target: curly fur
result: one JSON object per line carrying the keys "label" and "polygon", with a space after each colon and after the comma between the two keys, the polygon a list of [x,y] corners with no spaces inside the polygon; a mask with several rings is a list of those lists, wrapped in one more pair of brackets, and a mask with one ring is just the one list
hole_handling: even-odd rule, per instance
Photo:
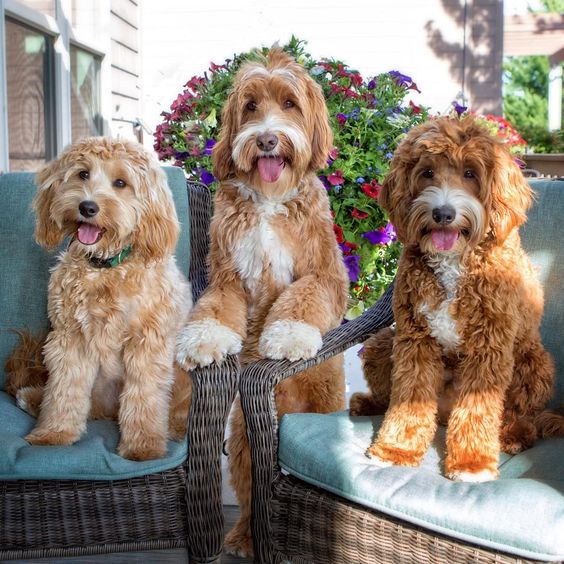
{"label": "curly fur", "polygon": [[[371,393],[352,396],[351,407],[355,414],[373,413],[373,405],[389,404],[381,430],[367,453],[383,464],[419,465],[435,433],[437,417],[448,423],[445,474],[454,480],[477,481],[496,479],[499,450],[514,453],[530,446],[536,438],[534,420],[550,398],[554,375],[553,361],[540,342],[539,328],[543,307],[543,292],[528,258],[521,247],[517,228],[524,222],[533,194],[505,147],[470,119],[456,120],[441,118],[412,129],[397,149],[381,194],[381,203],[388,211],[404,246],[397,274],[393,305],[397,329],[393,337],[388,329],[375,335],[367,343],[363,367]],[[436,212],[443,205],[454,211],[448,219]]]}
{"label": "curly fur", "polygon": [[[340,323],[346,307],[348,279],[334,235],[326,191],[313,172],[323,165],[332,146],[332,135],[322,92],[303,67],[276,48],[263,61],[248,63],[241,68],[223,112],[221,137],[213,151],[214,174],[222,181],[215,198],[215,211],[211,226],[210,285],[191,313],[190,321],[178,340],[177,357],[186,367],[210,363],[242,348],[241,359],[246,363],[263,357],[295,359],[310,358],[320,349],[322,334]],[[286,380],[276,388],[278,414],[303,411],[326,412],[342,409],[344,405],[344,380],[342,359],[338,357]],[[249,526],[251,487],[250,457],[243,414],[238,403],[232,416],[228,448],[232,484],[239,499],[241,518],[226,538],[226,549],[241,556],[253,552]],[[264,134],[276,135],[278,143],[274,153],[285,162],[279,179],[265,181],[258,170],[258,159],[264,156],[257,137]]]}
{"label": "curly fur", "polygon": [[[51,274],[48,291],[48,313],[52,328],[44,341],[23,334],[21,343],[7,363],[7,390],[17,397],[19,405],[38,417],[37,425],[26,438],[32,445],[72,444],[84,433],[87,417],[118,419],[121,436],[118,452],[126,458],[140,460],[162,457],[166,452],[167,435],[179,440],[184,434],[190,395],[189,375],[172,364],[176,334],[185,323],[191,306],[190,287],[177,267],[173,255],[179,231],[175,208],[165,175],[154,158],[137,143],[103,138],[90,138],[75,143],[37,174],[38,191],[33,202],[37,220],[35,233],[38,243],[49,249],[59,245],[67,235],[71,240]],[[129,245],[133,246],[131,253],[121,264],[112,268],[96,268],[88,258],[108,259]],[[79,206],[92,201],[99,210],[93,215],[85,216]],[[98,234],[97,241],[87,241],[81,232],[85,227]],[[175,389],[171,410],[169,404],[173,385]]]}

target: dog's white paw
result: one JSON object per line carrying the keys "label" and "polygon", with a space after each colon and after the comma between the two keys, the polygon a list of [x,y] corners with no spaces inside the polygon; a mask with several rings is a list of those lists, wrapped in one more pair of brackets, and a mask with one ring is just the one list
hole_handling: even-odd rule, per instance
{"label": "dog's white paw", "polygon": [[20,388],[16,393],[16,403],[17,405],[20,409],[29,413],[29,408],[27,400],[26,392],[27,388]]}
{"label": "dog's white paw", "polygon": [[229,354],[238,354],[242,347],[242,339],[238,334],[228,327],[221,324],[213,318],[208,318],[188,323],[178,335],[176,345],[176,361],[186,369],[191,369],[197,366],[207,366],[215,362],[220,362]]}
{"label": "dog's white paw", "polygon": [[456,471],[448,473],[448,478],[454,481],[460,482],[475,483],[479,483],[496,480],[498,477],[498,473],[489,469],[485,469],[477,472],[463,471]]}
{"label": "dog's white paw", "polygon": [[264,329],[259,341],[259,353],[266,358],[277,359],[287,359],[292,361],[313,358],[322,346],[322,337],[318,328],[301,321],[285,320],[278,320],[268,326]]}

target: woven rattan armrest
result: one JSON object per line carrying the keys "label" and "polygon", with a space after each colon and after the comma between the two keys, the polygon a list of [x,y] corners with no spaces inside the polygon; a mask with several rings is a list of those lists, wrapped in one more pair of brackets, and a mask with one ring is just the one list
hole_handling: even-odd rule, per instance
{"label": "woven rattan armrest", "polygon": [[392,303],[393,283],[376,304],[358,318],[330,331],[325,335],[322,348],[314,358],[295,362],[264,360],[247,365],[242,370],[239,385],[242,406],[246,419],[251,450],[253,479],[252,528],[256,562],[267,563],[271,558],[270,542],[272,538],[270,524],[270,504],[274,484],[281,472],[278,463],[278,422],[275,404],[274,389],[279,382],[305,369],[318,364],[358,343],[362,342],[380,328],[390,325],[393,321]]}

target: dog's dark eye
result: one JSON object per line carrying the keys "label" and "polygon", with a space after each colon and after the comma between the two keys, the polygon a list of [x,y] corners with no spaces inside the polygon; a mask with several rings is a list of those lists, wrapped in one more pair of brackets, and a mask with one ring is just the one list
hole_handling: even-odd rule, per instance
{"label": "dog's dark eye", "polygon": [[430,179],[434,177],[434,171],[431,169],[428,168],[423,170],[422,175],[424,178],[428,178]]}
{"label": "dog's dark eye", "polygon": [[256,111],[257,107],[257,106],[256,102],[252,101],[251,101],[246,104],[246,108],[247,110],[252,112]]}
{"label": "dog's dark eye", "polygon": [[121,179],[116,179],[113,184],[114,187],[119,188],[124,188],[126,185],[125,181],[124,181]]}
{"label": "dog's dark eye", "polygon": [[476,178],[476,175],[474,171],[470,169],[466,169],[464,172],[464,178]]}
{"label": "dog's dark eye", "polygon": [[295,106],[294,102],[290,100],[286,100],[283,104],[283,108],[285,109],[289,109],[294,107]]}
{"label": "dog's dark eye", "polygon": [[89,171],[85,170],[83,170],[79,172],[79,177],[83,180],[88,180],[89,178]]}

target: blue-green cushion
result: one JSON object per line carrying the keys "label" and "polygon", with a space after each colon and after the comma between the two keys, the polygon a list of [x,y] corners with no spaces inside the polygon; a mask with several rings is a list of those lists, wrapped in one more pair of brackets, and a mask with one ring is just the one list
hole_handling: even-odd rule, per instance
{"label": "blue-green cushion", "polygon": [[[185,460],[187,451],[186,440],[182,443],[169,442],[168,456],[163,459],[141,463],[125,460],[117,455],[116,448],[119,438],[117,424],[107,421],[93,421],[88,424],[87,434],[75,445],[68,447],[40,447],[28,445],[22,438],[34,427],[34,419],[16,407],[11,397],[0,391],[0,479],[124,479],[173,468]],[[48,327],[46,311],[49,269],[55,262],[56,253],[49,254],[35,243],[33,235],[35,222],[30,205],[36,189],[33,173],[9,173],[0,176],[0,190],[3,202],[0,212],[0,388],[4,385],[4,365],[17,340],[12,328],[27,329],[35,333]],[[184,274],[189,276],[190,242],[188,201],[185,177],[181,168],[164,167],[173,194],[181,228],[181,234],[176,251],[177,262]]]}
{"label": "blue-green cushion", "polygon": [[[33,173],[8,173],[0,175],[0,192],[2,199],[0,210],[0,389],[4,388],[4,364],[18,339],[12,330],[16,328],[29,330],[34,334],[48,328],[47,309],[47,287],[50,267],[54,265],[57,253],[48,253],[34,241],[35,218],[31,208],[31,202],[36,190]],[[182,169],[175,167],[163,167],[166,172],[169,186],[172,190],[181,226],[181,234],[176,251],[177,262],[184,273],[188,277],[190,254],[190,240],[187,189],[186,182]]]}
{"label": "blue-green cushion", "polygon": [[187,457],[187,441],[177,442],[169,441],[166,458],[141,462],[130,461],[119,456],[116,450],[119,439],[118,427],[113,421],[88,421],[87,432],[77,443],[70,446],[31,446],[23,438],[35,426],[36,420],[15,405],[14,398],[5,392],[0,392],[0,480],[35,479],[109,480],[126,479],[171,469],[181,464]]}
{"label": "blue-green cushion", "polygon": [[522,244],[539,270],[539,274],[545,290],[545,309],[541,329],[542,341],[554,359],[556,367],[556,381],[554,398],[550,405],[564,405],[564,348],[562,344],[564,333],[564,301],[563,297],[564,265],[564,233],[561,222],[564,215],[564,181],[531,180],[530,184],[536,194],[536,200],[528,215],[528,220],[521,230]]}
{"label": "blue-green cushion", "polygon": [[533,559],[558,561],[564,558],[564,439],[540,440],[533,448],[515,456],[502,455],[499,480],[480,484],[456,483],[443,477],[444,427],[440,430],[421,467],[417,468],[397,467],[377,468],[364,454],[383,418],[351,417],[343,412],[329,415],[313,414],[295,414],[283,416],[280,429],[279,461],[282,468],[298,478],[365,506],[442,534],[489,548]]}

